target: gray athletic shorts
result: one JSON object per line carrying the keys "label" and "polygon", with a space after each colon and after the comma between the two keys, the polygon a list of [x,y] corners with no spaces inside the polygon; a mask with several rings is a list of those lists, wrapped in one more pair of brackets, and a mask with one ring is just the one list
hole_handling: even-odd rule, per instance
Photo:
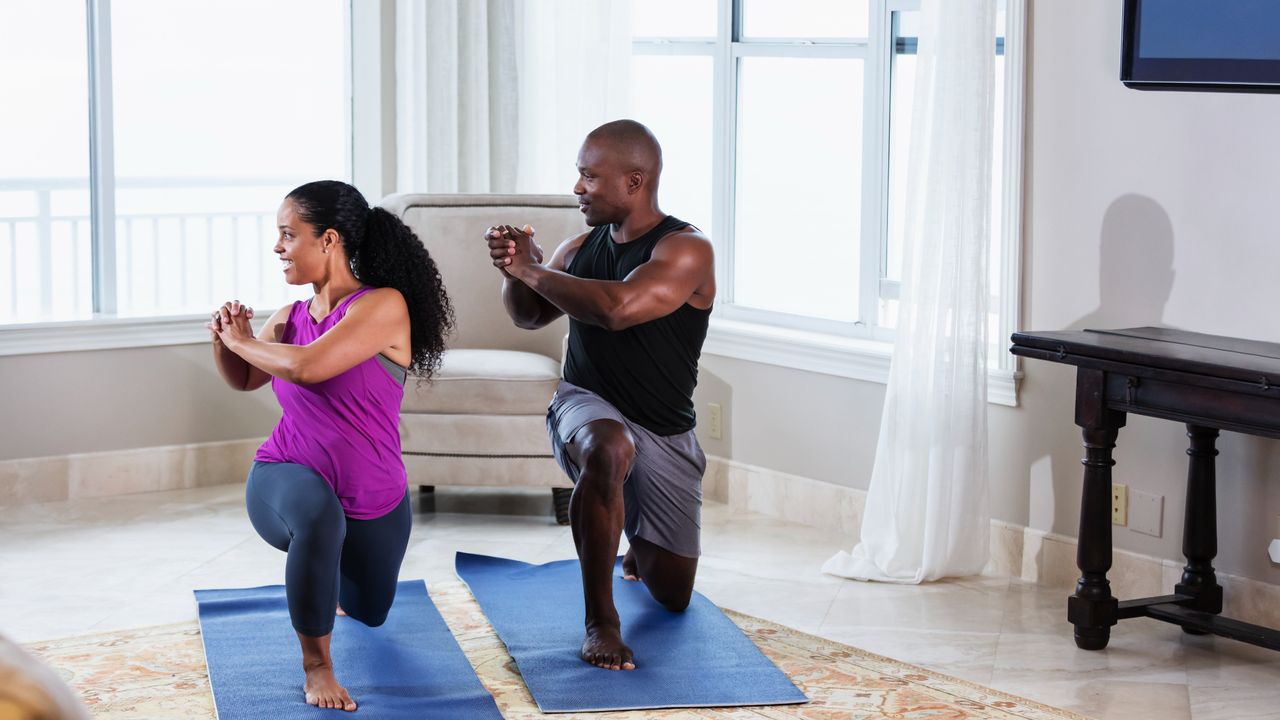
{"label": "gray athletic shorts", "polygon": [[622,423],[633,436],[636,452],[632,468],[624,483],[624,530],[629,540],[637,536],[680,556],[694,558],[700,557],[700,530],[701,486],[707,460],[692,430],[672,436],[660,436],[626,418],[613,406],[597,394],[562,380],[548,408],[547,426],[556,460],[573,481],[577,482],[580,471],[565,449],[581,428],[591,421],[606,419]]}

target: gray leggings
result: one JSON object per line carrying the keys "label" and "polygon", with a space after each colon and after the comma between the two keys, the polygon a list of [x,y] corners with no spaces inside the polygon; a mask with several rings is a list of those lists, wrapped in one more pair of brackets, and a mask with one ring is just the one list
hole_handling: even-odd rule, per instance
{"label": "gray leggings", "polygon": [[293,628],[304,636],[319,637],[332,633],[338,602],[349,616],[371,627],[383,624],[394,599],[399,571],[410,533],[412,515],[408,495],[393,511],[369,521],[347,518],[334,491],[321,475],[304,466],[291,463],[254,462],[247,479],[246,504],[250,521],[259,535],[273,546],[288,553],[286,564],[286,595]]}

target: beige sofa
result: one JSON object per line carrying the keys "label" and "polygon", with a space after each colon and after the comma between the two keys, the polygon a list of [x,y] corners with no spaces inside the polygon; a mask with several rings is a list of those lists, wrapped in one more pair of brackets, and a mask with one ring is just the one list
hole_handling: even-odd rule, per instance
{"label": "beige sofa", "polygon": [[587,229],[574,196],[398,194],[386,197],[380,204],[410,226],[428,249],[439,268],[454,307],[457,325],[436,377],[429,383],[409,378],[401,414],[401,440],[410,483],[422,486],[535,486],[553,488],[557,519],[566,524],[570,482],[553,460],[545,426],[546,407],[561,376],[562,340],[568,330],[565,318],[535,332],[514,327],[501,304],[501,274],[491,265],[483,239],[483,232],[493,224],[532,225],[548,257],[560,241]]}

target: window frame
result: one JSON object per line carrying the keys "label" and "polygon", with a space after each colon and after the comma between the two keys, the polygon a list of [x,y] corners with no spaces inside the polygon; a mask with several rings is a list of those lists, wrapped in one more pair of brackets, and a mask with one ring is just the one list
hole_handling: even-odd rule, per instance
{"label": "window frame", "polygon": [[[712,217],[715,225],[716,277],[722,299],[715,305],[704,353],[886,384],[895,332],[877,323],[880,301],[896,295],[898,283],[887,277],[890,97],[893,44],[893,13],[919,9],[919,0],[870,0],[868,38],[861,40],[743,38],[743,0],[717,0],[717,35],[713,38],[633,38],[632,55],[697,55],[713,57]],[[734,305],[734,258],[735,188],[737,148],[739,59],[753,57],[857,57],[864,61],[862,210],[857,321],[848,323]],[[1001,261],[990,276],[998,285],[997,332],[1007,338],[1019,325],[1021,265],[1026,0],[1006,0],[1004,112],[1003,160]],[[988,360],[988,401],[1016,407],[1020,372],[1016,357],[1001,351]]]}
{"label": "window frame", "polygon": [[[208,342],[204,313],[126,317],[117,316],[116,218],[115,197],[111,7],[112,0],[86,0],[86,17],[89,112],[89,173],[93,316],[74,320],[0,324],[0,356],[192,344]],[[386,179],[394,176],[394,155],[386,150],[384,132],[369,132],[384,129],[393,117],[393,102],[382,74],[388,55],[389,39],[394,37],[394,0],[350,1],[344,2],[344,94],[347,106],[345,159],[348,175],[377,200],[394,187]],[[268,318],[275,308],[259,308],[258,323]]]}

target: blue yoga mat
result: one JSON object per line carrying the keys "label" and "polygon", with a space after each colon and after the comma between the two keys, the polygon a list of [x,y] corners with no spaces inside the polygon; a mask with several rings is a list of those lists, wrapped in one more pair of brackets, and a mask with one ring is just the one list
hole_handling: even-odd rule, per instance
{"label": "blue yoga mat", "polygon": [[716,606],[696,592],[686,612],[669,612],[654,601],[641,583],[621,580],[620,561],[615,573],[614,600],[622,620],[623,638],[636,655],[634,671],[612,671],[590,666],[579,657],[583,634],[584,601],[578,560],[562,561],[537,566],[506,559],[458,552],[455,571],[465,581],[514,660],[540,710],[544,713],[694,707],[723,707],[804,703],[808,699]]}
{"label": "blue yoga mat", "polygon": [[422,580],[399,582],[395,602],[384,625],[374,629],[348,617],[338,617],[331,645],[337,676],[359,706],[355,714],[333,709],[321,709],[305,704],[299,643],[290,622],[283,586],[195,591],[210,680],[219,720],[316,720],[320,718],[376,718],[380,720],[458,719],[501,720],[501,714],[430,599]]}

